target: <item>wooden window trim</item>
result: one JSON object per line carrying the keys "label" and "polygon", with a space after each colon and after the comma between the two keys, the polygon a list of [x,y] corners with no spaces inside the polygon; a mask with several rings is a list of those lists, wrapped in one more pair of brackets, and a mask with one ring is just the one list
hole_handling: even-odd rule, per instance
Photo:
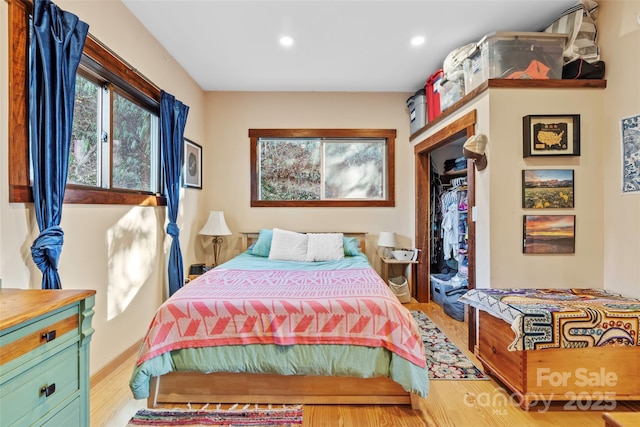
{"label": "wooden window trim", "polygon": [[[250,145],[250,157],[251,207],[395,207],[395,147],[396,129],[249,129]],[[257,151],[258,139],[263,137],[302,138],[384,138],[387,142],[387,186],[388,196],[387,200],[340,200],[286,201],[266,201],[258,199],[258,155]]]}
{"label": "wooden window trim", "polygon": [[[29,139],[28,132],[28,54],[29,16],[32,12],[32,2],[27,0],[6,0],[8,5],[9,66],[8,85],[9,109],[8,138],[8,163],[9,203],[29,203],[33,201],[30,179]],[[126,88],[134,88],[159,104],[160,100],[160,90],[120,58],[99,42],[96,38],[89,34],[86,40],[83,52],[86,60],[82,63],[90,68],[99,67],[109,70],[109,76]],[[81,187],[69,185],[65,191],[64,203],[91,204],[116,204],[150,206],[166,206],[166,195],[132,191]]]}

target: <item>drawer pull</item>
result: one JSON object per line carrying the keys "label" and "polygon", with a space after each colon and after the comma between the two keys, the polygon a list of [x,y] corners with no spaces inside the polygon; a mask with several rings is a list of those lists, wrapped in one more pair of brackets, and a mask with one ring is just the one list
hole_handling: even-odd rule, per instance
{"label": "drawer pull", "polygon": [[47,332],[42,334],[42,339],[46,341],[44,342],[49,342],[55,339],[56,337],[56,330],[52,330],[54,331]]}
{"label": "drawer pull", "polygon": [[497,352],[497,350],[495,346],[492,347],[492,351],[495,355]]}
{"label": "drawer pull", "polygon": [[43,393],[45,397],[49,397],[51,395],[55,392],[55,383],[52,384],[47,386],[43,386],[40,390],[40,394],[43,395]]}

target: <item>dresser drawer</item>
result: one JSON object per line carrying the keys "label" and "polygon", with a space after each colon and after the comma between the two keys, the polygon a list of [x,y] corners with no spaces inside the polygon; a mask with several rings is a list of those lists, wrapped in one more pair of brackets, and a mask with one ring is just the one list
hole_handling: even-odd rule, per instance
{"label": "dresser drawer", "polygon": [[[61,404],[79,389],[79,379],[78,344],[74,343],[49,357],[29,370],[0,385],[0,412],[2,416],[2,425],[29,425],[42,417],[57,406]],[[48,396],[44,389],[48,388]]]}
{"label": "dresser drawer", "polygon": [[[51,348],[59,345],[70,339],[76,338],[78,333],[79,323],[79,316],[77,307],[72,307],[30,323],[24,325],[11,331],[5,331],[0,337],[0,345],[3,349],[0,353],[0,364],[4,373],[14,365],[21,363],[15,360],[33,350],[37,350],[31,357],[41,354],[47,351]],[[73,335],[65,335],[73,331]]]}
{"label": "dresser drawer", "polygon": [[78,420],[80,420],[80,399],[76,397],[73,401],[58,412],[53,414],[53,416],[44,418],[38,421],[37,425],[50,427],[73,426],[79,426]]}

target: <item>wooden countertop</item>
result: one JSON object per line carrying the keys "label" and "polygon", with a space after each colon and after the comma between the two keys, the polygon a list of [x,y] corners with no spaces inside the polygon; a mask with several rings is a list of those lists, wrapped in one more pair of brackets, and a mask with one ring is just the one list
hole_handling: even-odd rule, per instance
{"label": "wooden countertop", "polygon": [[96,290],[66,290],[62,289],[56,290],[26,289],[0,289],[0,331],[29,320],[56,309],[86,298],[95,294]]}

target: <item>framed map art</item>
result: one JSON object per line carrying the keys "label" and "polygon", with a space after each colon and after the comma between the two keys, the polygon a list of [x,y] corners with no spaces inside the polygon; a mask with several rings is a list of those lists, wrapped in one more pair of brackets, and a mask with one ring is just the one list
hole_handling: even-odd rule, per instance
{"label": "framed map art", "polygon": [[540,156],[580,156],[580,115],[529,115],[523,117],[523,157]]}

